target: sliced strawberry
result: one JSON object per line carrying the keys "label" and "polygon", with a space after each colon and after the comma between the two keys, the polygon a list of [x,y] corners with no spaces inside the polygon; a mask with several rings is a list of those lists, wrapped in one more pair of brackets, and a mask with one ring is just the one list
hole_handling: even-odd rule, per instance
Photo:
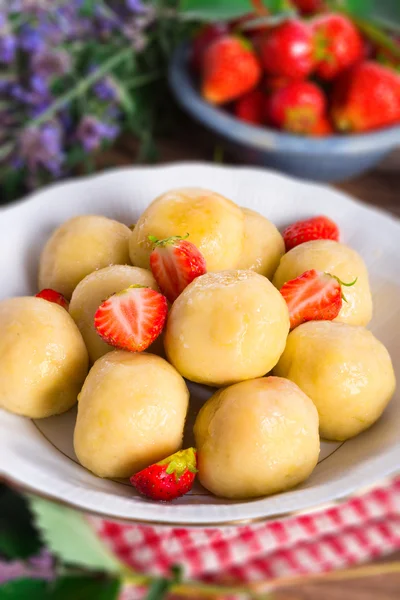
{"label": "sliced strawberry", "polygon": [[287,251],[305,242],[320,239],[328,239],[336,241],[339,241],[339,230],[337,225],[332,220],[325,216],[318,216],[302,221],[298,221],[286,228],[282,234],[285,242],[286,251]]}
{"label": "sliced strawberry", "polygon": [[52,289],[42,289],[36,296],[36,297],[44,299],[50,302],[55,303],[61,306],[67,310],[69,309],[69,303],[65,297],[60,293]]}
{"label": "sliced strawberry", "polygon": [[137,285],[132,285],[126,289],[111,296],[99,306],[95,314],[94,321],[95,328],[104,341],[118,348],[134,352],[140,352],[146,350],[162,332],[166,320],[168,307],[166,298],[161,294],[149,288]]}
{"label": "sliced strawberry", "polygon": [[179,236],[174,236],[163,240],[159,240],[153,236],[149,236],[149,240],[154,243],[155,247],[150,256],[150,266],[154,277],[161,291],[167,298],[172,303],[191,282],[197,277],[206,273],[206,263],[204,257],[194,244]]}
{"label": "sliced strawberry", "polygon": [[318,320],[332,320],[337,317],[341,309],[343,300],[346,300],[342,292],[341,286],[351,286],[355,284],[356,280],[350,283],[344,283],[338,278],[332,275],[312,269],[305,272],[298,277],[285,283],[282,287],[280,291],[286,302],[289,310],[290,322],[290,328],[292,329],[307,321]]}
{"label": "sliced strawberry", "polygon": [[143,495],[154,500],[163,501],[169,501],[177,498],[189,492],[192,487],[197,471],[197,458],[195,448],[192,447],[185,450],[181,450],[161,461],[151,465],[130,478],[131,484]]}

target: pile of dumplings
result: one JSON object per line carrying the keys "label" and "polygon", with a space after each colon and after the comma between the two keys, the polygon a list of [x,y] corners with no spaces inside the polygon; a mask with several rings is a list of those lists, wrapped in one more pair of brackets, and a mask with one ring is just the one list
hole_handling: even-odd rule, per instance
{"label": "pile of dumplings", "polygon": [[[70,219],[55,230],[42,251],[39,268],[39,288],[53,288],[70,300],[69,310],[38,297],[11,298],[0,302],[0,407],[26,417],[41,418],[64,413],[79,401],[73,446],[81,464],[99,477],[125,478],[180,449],[190,400],[186,380],[217,388],[197,416],[194,427],[200,483],[212,493],[225,498],[250,498],[281,492],[301,483],[311,474],[318,461],[321,439],[341,441],[362,433],[380,417],[394,392],[395,378],[389,353],[366,327],[372,317],[372,303],[366,266],[355,250],[333,240],[314,240],[299,245],[286,253],[281,233],[267,218],[211,191],[191,188],[170,191],[153,200],[133,228],[102,216],[80,216]],[[190,283],[170,307],[165,330],[146,352],[133,353],[111,347],[99,336],[94,327],[94,313],[106,298],[135,284],[159,290],[148,263],[152,247],[149,235],[160,239],[187,234],[206,259],[207,272]],[[357,281],[346,290],[346,299],[336,320],[307,322],[290,331],[288,307],[279,290],[288,281],[311,269],[327,272],[345,281]]]}

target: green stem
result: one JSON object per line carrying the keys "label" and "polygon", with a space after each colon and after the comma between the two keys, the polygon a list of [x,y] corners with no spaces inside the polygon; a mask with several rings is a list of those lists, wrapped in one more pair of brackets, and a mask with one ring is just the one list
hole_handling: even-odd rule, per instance
{"label": "green stem", "polygon": [[163,77],[163,73],[160,71],[154,71],[156,72],[140,75],[135,77],[126,85],[129,90],[137,89],[139,87],[146,85]]}
{"label": "green stem", "polygon": [[386,49],[396,58],[400,59],[400,49],[399,45],[394,42],[389,36],[378,27],[372,23],[353,17],[352,20],[363,33],[367,37],[373,42],[382,48]]}

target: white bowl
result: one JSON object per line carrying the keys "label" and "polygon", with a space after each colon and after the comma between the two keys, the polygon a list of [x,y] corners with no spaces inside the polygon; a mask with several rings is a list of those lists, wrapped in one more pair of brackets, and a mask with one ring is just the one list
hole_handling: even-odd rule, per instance
{"label": "white bowl", "polygon": [[[370,328],[387,347],[392,357],[397,377],[400,378],[400,225],[397,220],[377,210],[371,209],[328,187],[299,181],[263,170],[236,167],[230,168],[196,164],[182,164],[155,168],[130,168],[52,186],[20,203],[0,211],[0,255],[2,259],[0,278],[0,298],[35,293],[38,256],[51,231],[68,218],[80,214],[103,214],[129,224],[134,222],[145,208],[159,194],[174,187],[199,186],[220,192],[239,204],[259,211],[281,227],[298,219],[324,213],[339,223],[343,241],[361,253],[368,266],[374,298],[374,317]],[[31,491],[104,516],[145,523],[194,526],[209,526],[258,521],[309,510],[349,495],[398,470],[400,466],[400,395],[398,391],[382,417],[370,430],[345,443],[323,443],[320,461],[312,475],[305,483],[289,492],[245,502],[237,502],[220,499],[208,494],[198,483],[190,494],[170,504],[160,504],[141,498],[127,482],[116,482],[95,477],[78,464],[72,446],[75,408],[61,416],[32,421],[0,410],[0,475],[6,480]],[[187,424],[189,443],[193,415],[210,393],[207,388],[192,384],[191,414]]]}

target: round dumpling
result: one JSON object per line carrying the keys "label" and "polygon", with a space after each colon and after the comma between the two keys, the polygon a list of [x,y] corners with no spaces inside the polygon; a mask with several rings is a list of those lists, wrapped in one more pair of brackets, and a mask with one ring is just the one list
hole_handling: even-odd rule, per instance
{"label": "round dumpling", "polygon": [[216,273],[208,273],[195,279],[175,301],[170,312],[165,333],[164,342],[166,353],[170,361],[183,376],[193,381],[214,386],[222,386],[264,375],[276,364],[284,349],[289,329],[288,309],[281,295],[268,279],[252,271],[235,270]]}
{"label": "round dumpling", "polygon": [[117,350],[108,353],[98,360],[91,369],[79,396],[78,412],[74,436],[74,448],[79,461],[85,467],[100,477],[125,478],[149,465],[174,453],[181,448],[185,419],[188,406],[189,393],[182,377],[169,363],[160,357],[145,353],[131,353]]}
{"label": "round dumpling", "polygon": [[266,377],[239,383],[218,391],[206,403],[200,411],[195,422],[194,431],[198,456],[198,475],[203,486],[216,495],[228,498],[250,498],[284,491],[302,482],[310,475],[317,463],[319,454],[318,414],[311,400],[293,382],[275,377]]}
{"label": "round dumpling", "polygon": [[130,264],[128,244],[131,232],[129,228],[121,223],[102,216],[86,215],[70,219],[55,230],[43,249],[39,266],[39,289],[51,288],[63,294],[66,298],[70,298],[75,287],[86,275],[98,269],[114,264]]}
{"label": "round dumpling", "polygon": [[283,256],[273,279],[274,285],[279,289],[288,281],[300,276],[306,271],[312,269],[325,272],[335,276],[345,283],[350,283],[357,279],[356,283],[350,287],[343,287],[343,292],[347,301],[343,301],[342,307],[336,321],[357,325],[367,325],[372,318],[372,301],[367,270],[363,260],[357,252],[344,244],[330,240],[315,240],[298,245]]}
{"label": "round dumpling", "polygon": [[208,271],[218,271],[226,269],[235,268],[242,253],[244,232],[244,217],[240,208],[231,201],[214,192],[202,189],[192,188],[185,188],[170,191],[155,199],[140,217],[131,235],[130,242],[130,256],[132,264],[145,268],[149,268],[149,258],[153,245],[148,238],[149,234],[161,240],[173,236],[185,236],[189,233],[188,240],[197,246],[205,258]]}
{"label": "round dumpling", "polygon": [[[86,344],[91,362],[95,361],[106,353],[115,349],[103,341],[94,328],[94,315],[101,303],[110,296],[127,288],[131,285],[139,285],[159,291],[157,285],[150,271],[136,267],[124,265],[114,265],[94,272],[85,277],[77,286],[72,295],[69,310],[81,333]],[[149,352],[155,351],[151,346]]]}
{"label": "round dumpling", "polygon": [[279,264],[281,258],[285,252],[285,247],[283,238],[274,224],[260,214],[247,208],[243,208],[244,218],[244,244],[242,253],[237,266],[238,269],[249,269],[261,274],[271,280]]}
{"label": "round dumpling", "polygon": [[313,321],[301,325],[290,333],[286,348],[274,372],[278,376],[286,377],[294,382],[312,399],[319,413],[321,436],[327,439],[342,441],[354,436],[371,426],[380,416],[394,393],[395,385],[395,377],[390,357],[385,347],[374,336],[371,332],[361,327],[327,321]]}
{"label": "round dumpling", "polygon": [[88,355],[80,332],[66,310],[58,305],[37,297],[19,297],[3,300],[0,304],[0,407],[15,413],[32,418],[40,418],[55,415],[66,411],[74,405],[88,370]]}

